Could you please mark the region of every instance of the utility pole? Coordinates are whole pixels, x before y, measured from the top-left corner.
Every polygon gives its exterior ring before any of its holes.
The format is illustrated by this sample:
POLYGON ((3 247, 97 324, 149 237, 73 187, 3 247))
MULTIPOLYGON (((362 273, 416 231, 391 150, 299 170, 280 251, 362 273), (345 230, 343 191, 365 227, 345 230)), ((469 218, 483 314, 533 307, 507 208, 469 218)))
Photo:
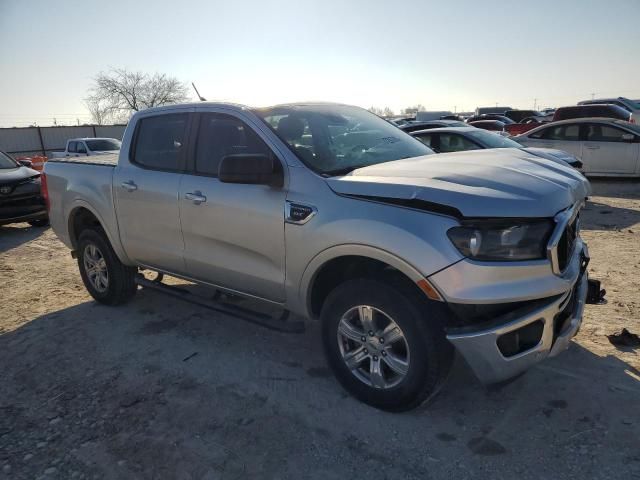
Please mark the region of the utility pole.
POLYGON ((536 110, 537 110, 537 98, 534 98, 534 105, 533 109, 536 110))
POLYGON ((57 126, 57 121, 55 117, 53 119, 53 125, 56 126, 57 126))

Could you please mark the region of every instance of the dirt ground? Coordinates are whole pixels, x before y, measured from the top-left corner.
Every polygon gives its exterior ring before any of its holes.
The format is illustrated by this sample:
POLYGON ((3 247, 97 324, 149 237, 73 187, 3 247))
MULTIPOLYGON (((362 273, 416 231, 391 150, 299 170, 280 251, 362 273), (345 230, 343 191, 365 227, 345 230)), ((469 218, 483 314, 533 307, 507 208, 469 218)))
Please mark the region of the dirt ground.
POLYGON ((541 364, 505 387, 488 389, 480 385, 460 358, 441 394, 426 407, 404 414, 386 414, 352 400, 331 377, 320 350, 318 325, 309 324, 305 334, 282 334, 143 289, 130 304, 115 308, 98 305, 85 293, 74 261, 49 229, 31 228, 24 223, 0 228, 0 478, 44 478, 255 479, 436 478, 477 479, 640 478, 640 348, 616 349, 605 336, 624 327, 640 335, 640 184, 631 182, 594 182, 595 195, 583 214, 582 229, 593 259, 589 267, 592 277, 601 279, 608 293, 607 305, 588 305, 583 327, 568 351, 541 364))

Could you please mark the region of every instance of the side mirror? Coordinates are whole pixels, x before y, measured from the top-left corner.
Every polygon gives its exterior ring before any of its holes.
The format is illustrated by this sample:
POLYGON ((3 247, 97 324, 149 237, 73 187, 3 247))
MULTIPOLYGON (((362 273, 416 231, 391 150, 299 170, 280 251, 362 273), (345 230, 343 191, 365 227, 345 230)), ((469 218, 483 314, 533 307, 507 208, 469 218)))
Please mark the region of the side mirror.
POLYGON ((22 166, 30 168, 32 168, 32 160, 22 159, 17 162, 22 166))
POLYGON ((223 157, 219 165, 218 174, 219 180, 224 183, 253 184, 269 185, 275 187, 282 187, 284 180, 282 169, 277 160, 270 156, 262 154, 233 154, 223 157))
POLYGON ((626 133, 622 135, 622 140, 628 142, 634 142, 636 137, 635 136, 635 135, 630 133, 626 133))

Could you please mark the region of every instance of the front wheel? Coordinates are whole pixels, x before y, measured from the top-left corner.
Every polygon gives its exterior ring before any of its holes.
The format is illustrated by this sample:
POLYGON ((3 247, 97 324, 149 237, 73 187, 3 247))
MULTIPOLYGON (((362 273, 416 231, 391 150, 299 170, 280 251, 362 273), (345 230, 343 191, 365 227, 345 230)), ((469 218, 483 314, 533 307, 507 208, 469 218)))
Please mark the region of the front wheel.
POLYGON ((398 286, 372 280, 360 279, 347 282, 337 287, 328 297, 323 307, 321 315, 324 348, 328 362, 338 380, 346 390, 362 401, 377 408, 390 411, 400 411, 412 409, 436 394, 448 374, 453 358, 453 349, 446 339, 442 327, 442 316, 441 305, 419 301, 413 292, 398 286))
POLYGON ((137 288, 135 282, 136 268, 124 265, 116 255, 105 234, 100 230, 86 229, 79 236, 77 260, 82 279, 87 290, 96 301, 110 305, 115 305, 123 303, 130 299, 135 293, 137 288))

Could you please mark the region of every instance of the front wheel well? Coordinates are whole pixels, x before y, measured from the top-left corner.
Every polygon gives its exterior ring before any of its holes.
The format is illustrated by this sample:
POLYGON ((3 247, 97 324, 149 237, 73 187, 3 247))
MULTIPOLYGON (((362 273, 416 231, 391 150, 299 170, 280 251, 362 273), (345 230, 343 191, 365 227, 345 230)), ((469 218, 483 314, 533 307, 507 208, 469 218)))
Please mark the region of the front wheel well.
POLYGON ((79 237, 83 230, 90 228, 95 229, 102 229, 100 222, 96 216, 89 210, 83 207, 78 207, 72 211, 69 220, 69 230, 70 238, 74 248, 77 248, 79 237))
POLYGON ((326 299, 333 289, 344 282, 357 278, 375 278, 395 285, 401 288, 405 288, 419 297, 425 298, 418 286, 406 275, 392 266, 382 261, 362 256, 351 255, 334 258, 325 263, 315 275, 309 290, 309 309, 312 316, 318 318, 326 299))

